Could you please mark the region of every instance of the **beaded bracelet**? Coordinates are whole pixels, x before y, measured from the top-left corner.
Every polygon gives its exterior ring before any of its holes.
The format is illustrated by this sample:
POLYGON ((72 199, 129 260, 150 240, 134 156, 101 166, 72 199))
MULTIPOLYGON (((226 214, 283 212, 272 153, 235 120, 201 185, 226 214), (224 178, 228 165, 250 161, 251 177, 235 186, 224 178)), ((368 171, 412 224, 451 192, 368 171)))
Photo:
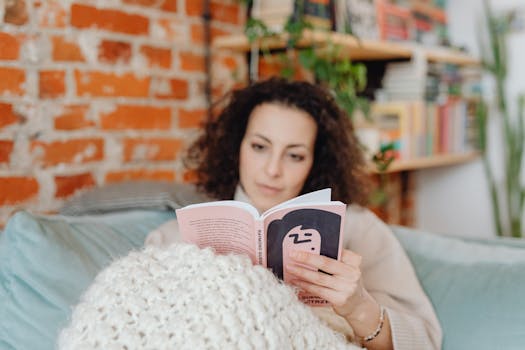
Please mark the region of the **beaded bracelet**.
POLYGON ((382 329, 384 322, 385 310, 383 306, 381 304, 380 307, 380 313, 379 322, 377 327, 373 333, 363 338, 364 342, 368 342, 374 339, 378 336, 382 329))

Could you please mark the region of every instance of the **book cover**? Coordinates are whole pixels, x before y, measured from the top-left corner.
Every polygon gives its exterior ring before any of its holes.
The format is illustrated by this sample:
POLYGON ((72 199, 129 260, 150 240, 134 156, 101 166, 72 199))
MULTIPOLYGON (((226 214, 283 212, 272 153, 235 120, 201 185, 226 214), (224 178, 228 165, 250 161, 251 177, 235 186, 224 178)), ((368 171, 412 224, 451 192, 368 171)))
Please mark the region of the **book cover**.
MULTIPOLYGON (((335 30, 335 0, 302 0, 302 13, 304 20, 312 25, 314 29, 329 30, 335 30)), ((295 11, 301 11, 301 6, 296 1, 295 11)))
POLYGON ((376 0, 376 9, 380 40, 408 40, 412 37, 413 27, 411 12, 408 8, 400 6, 385 0, 376 0))
MULTIPOLYGON (((231 253, 247 255, 253 263, 267 267, 279 278, 286 282, 290 281, 285 268, 290 262, 288 257, 291 250, 301 250, 337 259, 341 259, 342 241, 346 204, 338 201, 331 201, 331 189, 324 189, 299 196, 276 206, 261 214, 251 205, 244 202, 230 200, 195 204, 176 210, 177 218, 183 242, 195 244, 201 248, 212 247, 218 255, 231 253)), ((326 305, 326 301, 308 294, 298 294, 301 300, 310 305, 326 305)))
POLYGON ((336 3, 337 8, 336 15, 336 30, 339 32, 352 34, 361 39, 379 39, 378 25, 376 15, 375 0, 340 0, 336 3))
POLYGON ((393 144, 395 149, 394 156, 397 159, 405 159, 410 158, 411 154, 412 134, 412 114, 410 102, 386 102, 372 104, 371 111, 372 118, 380 133, 380 144, 383 145, 393 144))

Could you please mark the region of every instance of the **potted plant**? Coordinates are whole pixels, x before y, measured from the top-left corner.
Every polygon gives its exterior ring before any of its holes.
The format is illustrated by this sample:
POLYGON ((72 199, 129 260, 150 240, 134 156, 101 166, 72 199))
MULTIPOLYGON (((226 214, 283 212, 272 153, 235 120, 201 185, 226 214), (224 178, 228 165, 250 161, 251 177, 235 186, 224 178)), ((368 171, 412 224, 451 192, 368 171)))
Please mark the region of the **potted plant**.
POLYGON ((488 127, 489 103, 485 100, 478 105, 477 112, 480 129, 480 146, 483 156, 484 169, 487 176, 496 231, 499 236, 523 237, 525 228, 524 218, 525 200, 525 193, 523 159, 525 144, 525 129, 524 125, 525 95, 518 96, 517 101, 509 101, 506 89, 506 84, 508 76, 508 55, 506 42, 507 36, 511 31, 515 13, 511 12, 506 15, 500 16, 495 14, 490 7, 488 0, 484 0, 484 18, 487 30, 487 36, 480 38, 482 53, 482 68, 494 79, 495 85, 496 108, 495 115, 500 118, 501 124, 498 131, 503 141, 502 145, 503 168, 502 181, 496 178, 493 170, 495 166, 488 155, 488 127), (516 104, 514 109, 512 103, 516 104))

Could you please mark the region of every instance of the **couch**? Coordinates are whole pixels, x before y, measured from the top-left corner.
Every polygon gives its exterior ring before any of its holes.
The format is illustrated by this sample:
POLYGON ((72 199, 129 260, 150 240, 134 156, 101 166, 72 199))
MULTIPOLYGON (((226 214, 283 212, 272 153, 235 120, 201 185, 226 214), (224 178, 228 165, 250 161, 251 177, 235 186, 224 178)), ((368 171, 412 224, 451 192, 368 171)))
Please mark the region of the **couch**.
MULTIPOLYGON (((22 211, 15 214, 8 222, 0 237, 0 349, 54 349, 58 332, 68 323, 72 309, 98 272, 116 258, 127 255, 131 250, 140 249, 148 232, 168 220, 175 218, 173 207, 186 204, 186 192, 173 190, 170 195, 149 194, 156 198, 114 202, 84 196, 81 200, 68 206, 69 215, 37 215, 22 211), (70 216, 73 211, 82 216, 70 216), (92 205, 95 199, 99 205, 92 205)), ((525 241, 505 239, 478 240, 439 235, 393 225, 392 230, 402 244, 413 264, 420 281, 434 306, 444 332, 443 350, 525 349, 525 241)), ((105 189, 106 199, 113 196, 112 192, 105 189)))

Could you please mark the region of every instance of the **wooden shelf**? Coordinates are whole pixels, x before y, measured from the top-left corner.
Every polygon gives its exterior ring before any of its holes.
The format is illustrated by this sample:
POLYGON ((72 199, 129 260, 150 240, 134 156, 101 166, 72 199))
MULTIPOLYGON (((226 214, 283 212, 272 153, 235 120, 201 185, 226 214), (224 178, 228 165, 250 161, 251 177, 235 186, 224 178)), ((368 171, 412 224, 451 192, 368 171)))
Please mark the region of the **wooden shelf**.
MULTIPOLYGON (((419 170, 428 168, 446 166, 465 163, 473 161, 479 158, 479 152, 469 152, 471 153, 459 154, 451 154, 437 155, 428 157, 402 160, 397 160, 392 163, 387 171, 387 173, 397 172, 411 170, 419 170)), ((370 172, 374 173, 378 173, 374 164, 370 164, 369 167, 370 172)))
MULTIPOLYGON (((341 55, 354 60, 379 60, 402 59, 410 59, 415 50, 423 50, 429 61, 455 64, 462 65, 479 65, 478 60, 458 50, 442 47, 427 47, 410 42, 395 42, 375 40, 359 39, 351 35, 335 32, 313 31, 308 30, 303 33, 303 39, 297 44, 302 47, 316 45, 322 46, 330 43, 341 46, 342 50, 341 55)), ((244 34, 217 37, 213 42, 213 47, 217 49, 226 49, 243 52, 248 52, 251 46, 247 38, 244 34)), ((278 35, 273 37, 261 39, 255 43, 263 49, 281 49, 286 47, 287 35, 278 35)))
POLYGON ((454 64, 459 65, 468 65, 475 66, 480 65, 480 61, 477 59, 461 51, 448 48, 438 47, 433 47, 431 48, 424 48, 427 58, 431 62, 437 62, 454 64))
MULTIPOLYGON (((326 46, 329 43, 341 46, 342 50, 341 54, 354 60, 378 60, 404 58, 409 59, 412 55, 412 49, 399 43, 374 40, 360 40, 353 36, 335 32, 313 31, 307 30, 303 33, 303 37, 297 46, 304 47, 314 45, 326 46)), ((245 52, 249 51, 251 46, 246 36, 242 34, 218 37, 213 43, 213 48, 224 49, 228 49, 236 51, 245 52)), ((278 35, 276 36, 257 40, 256 44, 263 49, 276 49, 285 48, 288 37, 287 35, 278 35)))

